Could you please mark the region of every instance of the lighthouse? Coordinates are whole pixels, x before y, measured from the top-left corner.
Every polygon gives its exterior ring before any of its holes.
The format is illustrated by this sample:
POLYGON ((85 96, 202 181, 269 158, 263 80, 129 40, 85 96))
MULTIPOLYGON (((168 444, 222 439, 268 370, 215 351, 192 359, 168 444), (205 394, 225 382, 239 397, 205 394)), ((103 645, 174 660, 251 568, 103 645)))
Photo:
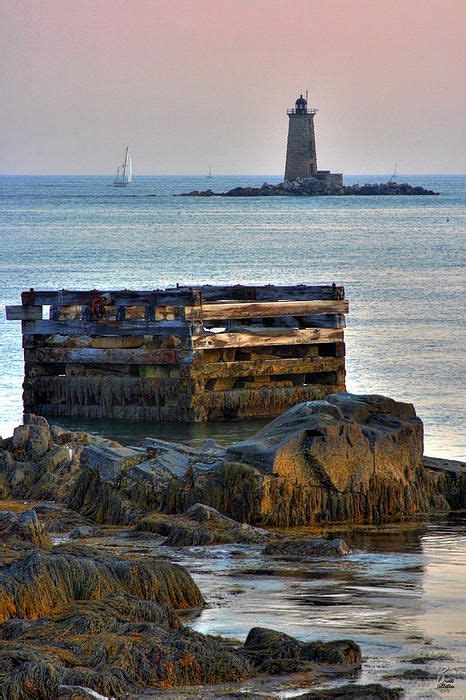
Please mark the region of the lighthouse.
POLYGON ((295 108, 287 110, 289 122, 285 174, 285 181, 292 181, 298 178, 305 178, 317 175, 317 163, 314 124, 314 117, 317 109, 309 108, 307 101, 301 94, 295 103, 295 108))

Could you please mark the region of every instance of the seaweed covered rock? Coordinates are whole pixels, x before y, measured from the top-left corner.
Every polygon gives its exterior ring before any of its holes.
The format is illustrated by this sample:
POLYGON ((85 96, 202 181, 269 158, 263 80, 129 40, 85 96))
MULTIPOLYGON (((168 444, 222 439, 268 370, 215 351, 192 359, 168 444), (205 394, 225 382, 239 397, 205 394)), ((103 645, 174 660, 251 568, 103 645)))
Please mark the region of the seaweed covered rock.
POLYGON ((122 597, 113 596, 97 601, 82 600, 62 606, 48 617, 37 620, 11 620, 0 626, 0 699, 5 700, 21 700, 32 697, 42 700, 57 697, 59 686, 81 686, 107 696, 123 697, 148 687, 163 688, 195 684, 218 683, 243 679, 251 673, 252 665, 249 660, 228 650, 217 640, 182 627, 170 611, 153 602, 126 595, 122 597))
POLYGON ((139 521, 136 527, 137 531, 145 531, 166 536, 163 545, 178 547, 236 543, 245 544, 262 544, 278 537, 267 530, 244 523, 240 523, 211 507, 197 502, 183 514, 178 516, 172 516, 156 513, 146 516, 139 521))
POLYGON ((48 554, 36 552, 0 570, 0 622, 13 618, 36 618, 47 614, 59 606, 74 600, 97 600, 114 593, 127 593, 162 604, 167 604, 175 608, 188 608, 200 606, 204 601, 198 588, 186 570, 178 565, 146 558, 142 561, 105 558, 100 558, 97 551, 75 545, 73 549, 62 546, 54 547, 48 554))
POLYGON ((67 498, 67 503, 70 508, 81 513, 97 523, 107 523, 124 525, 136 522, 142 514, 142 510, 129 500, 125 493, 120 490, 118 486, 103 481, 99 470, 91 468, 82 468, 72 486, 67 498))
POLYGON ((298 404, 267 425, 251 439, 230 446, 227 451, 231 458, 252 465, 263 473, 263 489, 260 509, 263 523, 284 526, 333 521, 363 521, 376 522, 399 519, 435 509, 435 501, 430 498, 442 488, 440 481, 422 467, 423 443, 423 426, 412 405, 375 395, 356 395, 342 392, 327 396, 325 400, 298 404))
POLYGON ((101 438, 91 436, 85 433, 74 433, 49 425, 45 418, 28 413, 24 419, 24 424, 16 428, 12 437, 2 441, 0 453, 0 490, 4 497, 39 500, 64 500, 73 484, 80 467, 81 452, 86 445, 98 442, 103 442, 101 438))
POLYGON ((51 540, 48 531, 39 520, 35 510, 24 511, 19 517, 9 511, 0 513, 0 541, 11 545, 16 542, 21 543, 26 543, 46 547, 51 547, 51 540))
POLYGON ((317 664, 337 666, 343 669, 355 669, 361 666, 362 656, 360 647, 353 640, 339 640, 331 642, 324 642, 318 641, 306 643, 280 632, 264 628, 258 627, 251 629, 241 651, 254 665, 258 671, 268 673, 278 673, 304 671, 317 664))
POLYGON ((271 543, 266 546, 262 553, 269 555, 277 555, 297 557, 302 558, 320 556, 344 556, 349 554, 350 550, 347 544, 341 539, 310 539, 308 540, 284 540, 271 543))

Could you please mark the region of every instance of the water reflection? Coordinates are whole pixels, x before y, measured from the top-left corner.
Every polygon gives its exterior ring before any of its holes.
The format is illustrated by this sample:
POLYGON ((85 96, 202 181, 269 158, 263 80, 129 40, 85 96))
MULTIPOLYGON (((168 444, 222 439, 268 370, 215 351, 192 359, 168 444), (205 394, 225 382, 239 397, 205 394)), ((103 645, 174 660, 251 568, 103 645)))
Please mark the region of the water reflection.
POLYGON ((255 420, 189 424, 183 423, 158 423, 154 421, 132 421, 116 419, 92 419, 60 417, 50 419, 50 422, 73 431, 82 431, 112 439, 124 444, 138 444, 146 437, 151 437, 188 444, 195 446, 200 446, 208 439, 212 439, 219 443, 224 445, 246 439, 261 429, 269 421, 263 420, 255 420))
MULTIPOLYGON (((363 652, 363 667, 356 680, 362 683, 380 682, 385 685, 405 687, 407 698, 466 698, 466 660, 464 631, 465 617, 460 607, 466 592, 466 514, 460 514, 433 522, 332 530, 332 536, 343 537, 353 549, 352 554, 344 558, 284 559, 264 555, 259 545, 225 545, 171 549, 162 545, 163 537, 114 532, 106 538, 99 538, 99 547, 108 547, 113 554, 152 555, 167 557, 185 566, 197 582, 208 604, 202 611, 184 613, 183 622, 201 632, 242 641, 253 626, 262 626, 280 630, 304 640, 351 638, 360 644, 363 652), (454 689, 436 689, 436 676, 445 667, 454 678, 454 689)), ((317 681, 314 674, 302 675, 289 678, 253 678, 241 684, 200 690, 172 691, 177 699, 192 697, 241 697, 241 692, 272 698, 297 697, 317 681)), ((319 678, 319 687, 348 682, 347 678, 319 678)), ((300 529, 297 534, 315 536, 310 530, 300 529)), ((151 690, 144 697, 161 697, 151 690)), ((162 697, 171 696, 172 692, 164 691, 162 697)))
POLYGON ((304 640, 352 637, 362 646, 365 659, 361 677, 362 682, 380 682, 409 687, 408 697, 439 697, 429 673, 435 674, 440 663, 456 670, 455 694, 441 697, 466 697, 466 682, 460 675, 466 676, 466 658, 464 649, 464 615, 459 614, 458 606, 465 594, 465 519, 458 517, 445 522, 416 525, 395 525, 381 529, 357 528, 343 534, 354 553, 342 559, 285 560, 263 555, 260 547, 234 545, 176 551, 178 561, 188 567, 211 605, 188 623, 202 633, 219 634, 243 640, 251 627, 259 625, 279 629, 304 640), (418 674, 419 667, 424 670, 425 679, 409 678, 410 673, 418 674), (386 676, 396 676, 396 682, 389 680, 386 676))

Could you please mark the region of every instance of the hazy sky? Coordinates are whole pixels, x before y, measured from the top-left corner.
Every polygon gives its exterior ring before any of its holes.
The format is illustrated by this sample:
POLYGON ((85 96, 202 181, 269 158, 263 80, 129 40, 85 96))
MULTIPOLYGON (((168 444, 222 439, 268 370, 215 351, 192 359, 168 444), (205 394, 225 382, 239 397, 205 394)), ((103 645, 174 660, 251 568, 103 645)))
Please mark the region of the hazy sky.
POLYGON ((129 143, 136 174, 204 173, 211 163, 215 172, 271 174, 283 172, 288 124, 286 112, 301 91, 309 88, 312 104, 319 108, 316 120, 318 167, 351 173, 389 173, 397 160, 400 173, 465 172, 466 0, 0 0, 1 15, 0 26, 0 171, 4 173, 111 173, 129 143))

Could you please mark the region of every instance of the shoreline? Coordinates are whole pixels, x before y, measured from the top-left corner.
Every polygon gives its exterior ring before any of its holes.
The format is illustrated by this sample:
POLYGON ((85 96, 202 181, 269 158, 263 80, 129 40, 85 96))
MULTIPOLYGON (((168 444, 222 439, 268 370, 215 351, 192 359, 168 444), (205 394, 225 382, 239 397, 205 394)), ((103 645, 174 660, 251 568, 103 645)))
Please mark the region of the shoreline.
MULTIPOLYGON (((460 664, 461 652, 439 632, 434 654, 424 648, 428 636, 421 623, 414 639, 412 625, 402 622, 407 595, 423 596, 423 578, 429 575, 423 551, 431 537, 438 557, 438 536, 445 537, 441 556, 451 558, 451 546, 460 547, 464 511, 452 486, 464 484, 465 463, 426 457, 411 475, 430 495, 404 518, 397 508, 389 518, 371 516, 371 522, 341 519, 296 527, 277 526, 267 517, 247 516, 261 482, 257 470, 252 485, 250 467, 244 462, 224 481, 230 462, 217 463, 224 450, 210 441, 199 449, 147 438, 142 446, 124 447, 113 441, 49 425, 43 417, 28 415, 12 437, 1 442, 0 561, 0 648, 7 663, 19 663, 18 675, 5 674, 10 694, 16 692, 18 678, 33 685, 39 698, 46 698, 51 687, 47 669, 52 668, 58 698, 65 700, 77 685, 110 697, 141 693, 147 697, 237 697, 237 692, 267 690, 272 698, 284 691, 291 697, 314 692, 335 694, 340 686, 360 697, 398 698, 438 676, 437 664, 460 664), (395 635, 389 618, 384 622, 388 591, 402 630, 395 635), (219 494, 225 506, 219 511, 204 502, 216 504, 219 494), (392 650, 380 660, 380 645, 392 650), (70 641, 77 659, 69 657, 70 641), (184 503, 182 493, 193 495, 184 503)), ((416 459, 420 425, 408 404, 398 404, 382 397, 359 397, 358 414, 373 407, 393 412, 387 424, 393 427, 397 412, 400 432, 392 434, 400 454, 416 459)), ((275 420, 286 426, 284 437, 294 436, 286 415, 296 416, 299 405, 275 420)), ((445 624, 452 628, 448 591, 443 592, 445 624)), ((346 395, 338 398, 347 415, 356 398, 346 395)), ((293 437, 287 463, 298 459, 298 445, 293 437)), ((320 412, 303 415, 305 422, 327 421, 320 412)), ((286 490, 290 474, 283 481, 282 503, 292 496, 286 490)), ((378 439, 379 460, 386 443, 383 430, 378 439)), ((336 410, 331 404, 317 401, 313 408, 336 410)), ((331 475, 331 450, 322 463, 331 475)), ((236 455, 250 443, 230 445, 236 455)), ((436 615, 431 611, 424 624, 432 625, 436 615)), ((419 616, 423 605, 410 598, 419 616)), ((381 414, 377 413, 374 425, 380 426, 381 414)), ((389 492, 381 490, 378 498, 387 498, 389 492)))

